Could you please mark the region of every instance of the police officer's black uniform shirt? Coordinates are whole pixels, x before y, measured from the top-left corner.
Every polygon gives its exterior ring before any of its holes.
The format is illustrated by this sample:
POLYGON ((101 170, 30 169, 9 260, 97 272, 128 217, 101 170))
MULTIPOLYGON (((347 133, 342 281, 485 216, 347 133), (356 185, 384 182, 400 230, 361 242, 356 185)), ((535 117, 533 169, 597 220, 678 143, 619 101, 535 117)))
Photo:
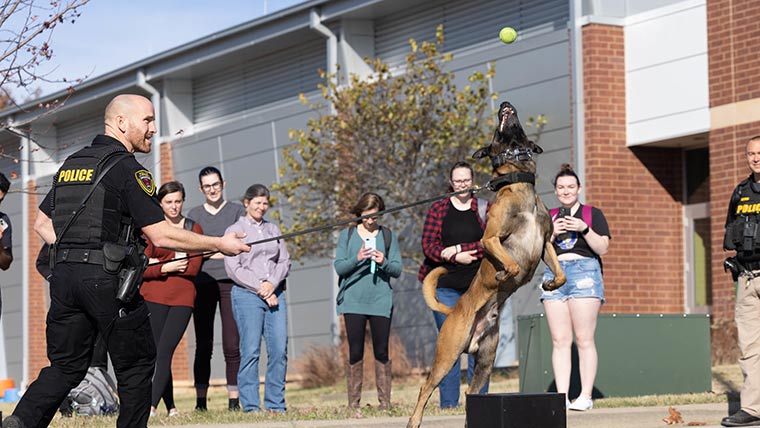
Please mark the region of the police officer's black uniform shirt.
MULTIPOLYGON (((122 204, 122 209, 126 210, 125 214, 133 219, 135 227, 140 228, 154 224, 164 220, 163 211, 155 195, 156 191, 155 183, 147 170, 135 159, 131 157, 119 161, 106 175, 100 183, 110 192, 115 192, 121 196, 122 204)), ((99 147, 110 145, 124 147, 121 142, 111 137, 103 135, 97 135, 93 141, 92 146, 99 147)), ((38 208, 52 219, 52 206, 51 199, 54 192, 50 191, 46 196, 38 208)))
MULTIPOLYGON (((754 182, 754 175, 751 173, 749 177, 735 188, 729 203, 725 226, 727 236, 732 225, 739 216, 748 216, 754 222, 760 221, 760 183, 754 182), (747 181, 749 185, 744 185, 747 181)), ((760 262, 760 252, 752 250, 747 252, 743 251, 737 251, 737 258, 742 262, 760 262)))

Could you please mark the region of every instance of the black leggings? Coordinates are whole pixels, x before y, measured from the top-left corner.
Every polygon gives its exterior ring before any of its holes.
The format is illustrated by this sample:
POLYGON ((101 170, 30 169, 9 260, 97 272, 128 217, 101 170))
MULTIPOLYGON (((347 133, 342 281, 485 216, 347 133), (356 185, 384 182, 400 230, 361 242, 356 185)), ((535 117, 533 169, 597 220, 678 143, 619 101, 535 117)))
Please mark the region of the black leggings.
POLYGON ((219 282, 202 271, 196 278, 195 284, 197 293, 193 313, 193 317, 196 339, 196 347, 194 363, 194 382, 196 389, 204 391, 208 388, 211 372, 211 361, 214 343, 214 326, 217 302, 219 305, 222 324, 222 344, 225 363, 225 371, 228 390, 233 391, 237 390, 237 377, 240 364, 239 336, 232 309, 231 298, 231 290, 234 285, 230 282, 219 282))
POLYGON ((349 349, 349 363, 354 364, 362 360, 364 355, 364 346, 366 326, 368 320, 371 331, 373 345, 373 349, 375 360, 384 364, 389 361, 389 356, 388 352, 391 321, 391 317, 376 316, 357 314, 344 314, 344 319, 349 349))
POLYGON ((151 314, 150 320, 157 351, 156 365, 153 380, 151 404, 155 409, 162 397, 168 411, 175 407, 173 392, 173 382, 171 370, 172 357, 188 325, 192 312, 192 308, 185 306, 171 306, 145 301, 151 314))

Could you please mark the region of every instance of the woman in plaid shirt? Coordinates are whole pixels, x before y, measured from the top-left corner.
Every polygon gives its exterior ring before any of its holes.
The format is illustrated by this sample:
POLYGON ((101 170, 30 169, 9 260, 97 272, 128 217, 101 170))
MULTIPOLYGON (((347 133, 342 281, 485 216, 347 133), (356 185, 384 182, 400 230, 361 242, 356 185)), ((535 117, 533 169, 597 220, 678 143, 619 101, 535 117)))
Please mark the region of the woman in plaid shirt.
MULTIPOLYGON (((437 287, 437 298, 441 303, 452 307, 468 288, 478 270, 483 254, 483 249, 480 242, 485 228, 485 219, 480 216, 478 206, 486 202, 477 200, 472 193, 461 193, 434 203, 429 210, 423 227, 422 244, 425 259, 419 271, 418 278, 421 282, 430 270, 438 266, 444 266, 449 273, 440 278, 437 287)), ((460 364, 458 359, 452 369, 441 382, 439 386, 441 408, 457 407, 459 403, 460 377, 460 364)), ((467 162, 457 162, 450 171, 450 191, 457 192, 471 188, 473 179, 473 169, 467 162)), ((439 332, 446 316, 434 311, 433 315, 439 332)), ((474 364, 473 356, 468 357, 468 382, 472 379, 474 364)), ((487 383, 480 393, 486 393, 489 388, 487 383)))

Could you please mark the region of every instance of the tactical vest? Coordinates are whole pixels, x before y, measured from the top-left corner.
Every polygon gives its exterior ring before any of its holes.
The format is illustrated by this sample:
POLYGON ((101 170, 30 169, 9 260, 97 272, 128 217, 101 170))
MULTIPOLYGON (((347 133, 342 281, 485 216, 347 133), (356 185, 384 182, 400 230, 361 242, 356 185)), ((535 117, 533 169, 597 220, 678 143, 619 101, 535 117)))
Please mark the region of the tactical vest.
POLYGON ((56 234, 60 239, 59 247, 100 249, 105 242, 123 243, 129 238, 121 235, 124 228, 132 223, 132 218, 123 216, 122 203, 118 193, 107 191, 101 181, 76 219, 62 236, 63 227, 75 211, 79 209, 83 199, 98 176, 107 159, 119 152, 125 153, 124 147, 107 145, 97 147, 89 146, 77 152, 66 159, 54 178, 53 191, 54 209, 52 215, 53 224, 56 234))
POLYGON ((746 179, 739 184, 732 197, 732 201, 731 206, 735 206, 734 211, 732 214, 736 216, 735 220, 727 226, 724 241, 724 247, 729 250, 736 250, 740 259, 754 259, 760 256, 760 193, 754 192, 751 188, 750 180, 746 179))

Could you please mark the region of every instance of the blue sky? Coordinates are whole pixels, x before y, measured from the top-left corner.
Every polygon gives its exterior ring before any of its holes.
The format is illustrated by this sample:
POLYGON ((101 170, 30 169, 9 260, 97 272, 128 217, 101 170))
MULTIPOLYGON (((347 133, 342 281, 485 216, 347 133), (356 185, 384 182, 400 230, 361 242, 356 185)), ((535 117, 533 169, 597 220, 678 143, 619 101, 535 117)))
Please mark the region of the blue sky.
MULTIPOLYGON (((304 0, 223 0, 219 1, 199 0, 132 0, 128 1, 106 0, 92 0, 80 10, 81 15, 74 24, 67 23, 56 28, 52 42, 54 56, 47 68, 52 73, 50 77, 73 79, 88 76, 92 78, 207 35, 262 16, 302 2, 304 0)), ((45 94, 65 89, 65 84, 43 84, 39 86, 45 94)), ((15 94, 21 99, 26 95, 14 90, 15 94)))

